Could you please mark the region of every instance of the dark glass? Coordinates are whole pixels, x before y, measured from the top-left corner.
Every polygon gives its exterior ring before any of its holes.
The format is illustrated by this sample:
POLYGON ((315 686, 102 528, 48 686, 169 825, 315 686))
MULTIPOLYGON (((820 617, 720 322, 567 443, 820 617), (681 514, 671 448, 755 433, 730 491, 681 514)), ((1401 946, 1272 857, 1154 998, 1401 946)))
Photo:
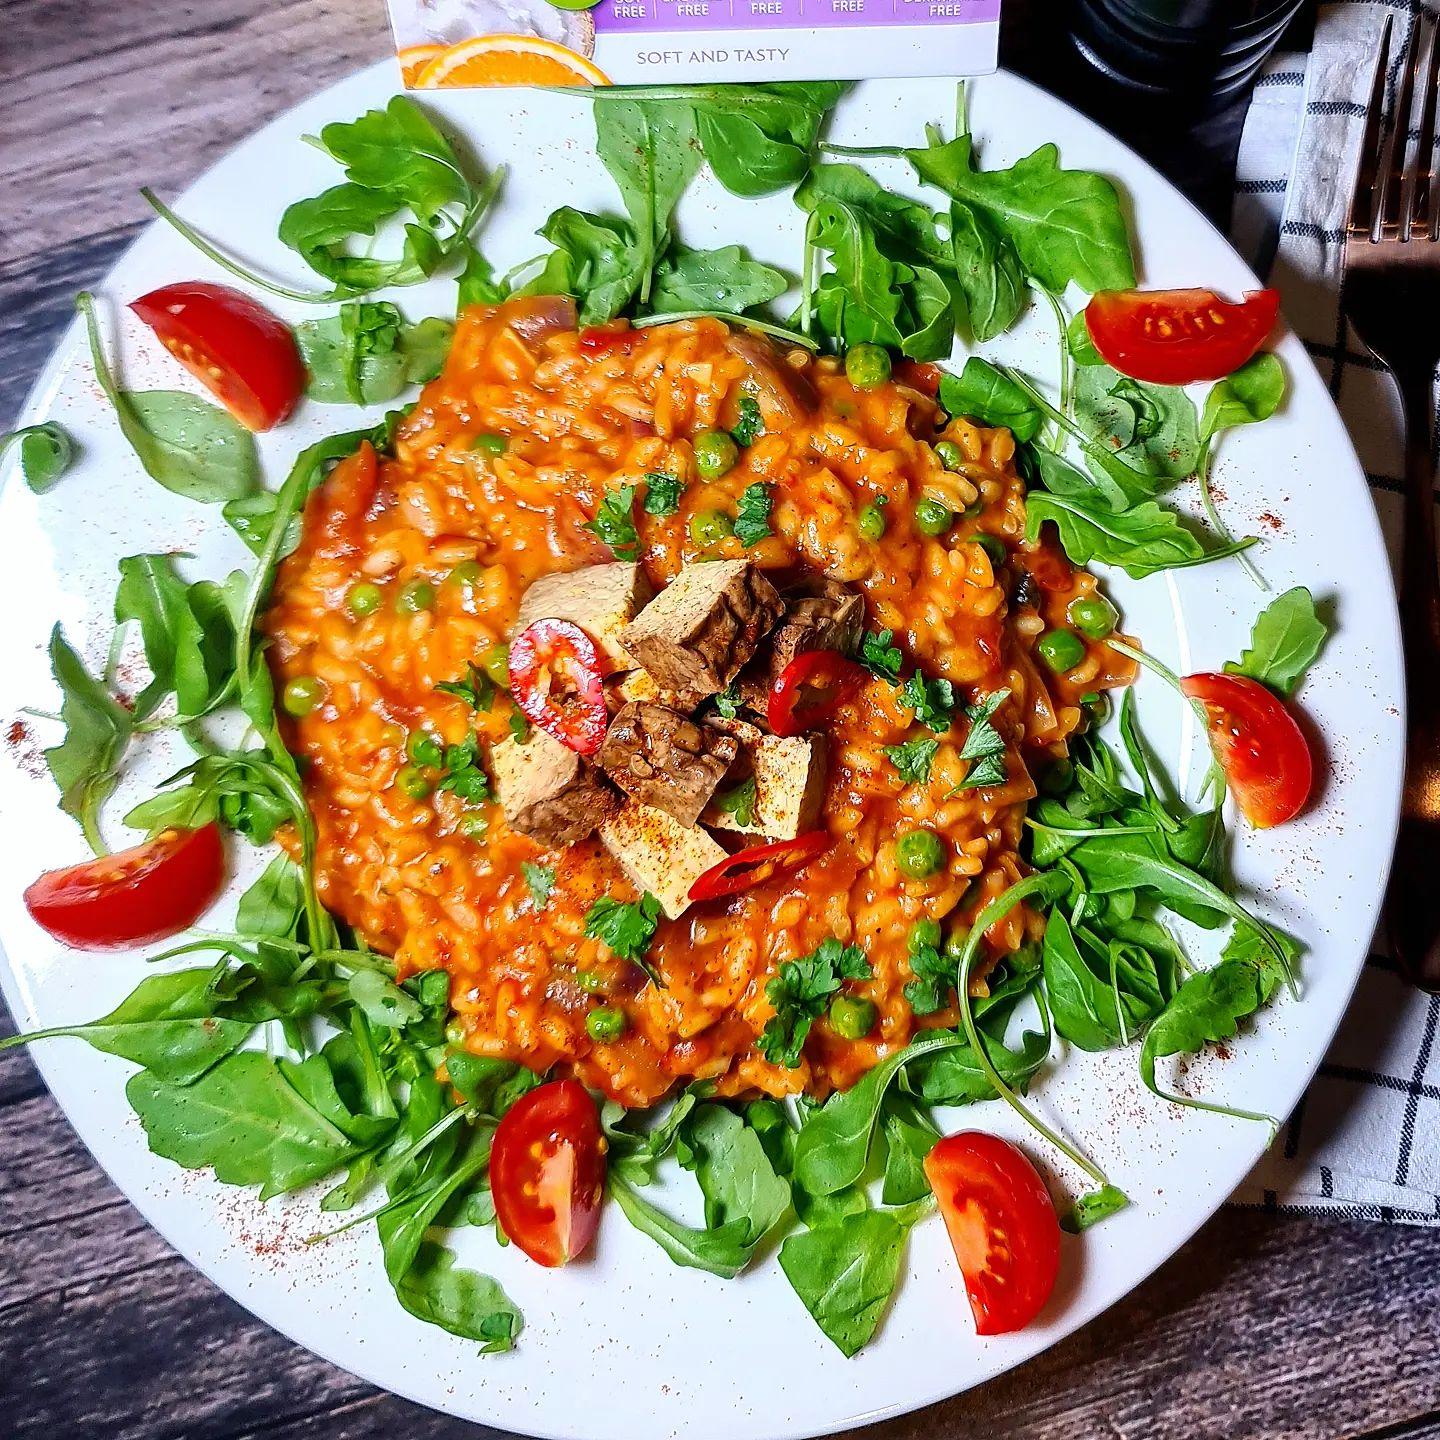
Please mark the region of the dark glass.
POLYGON ((1304 5, 1306 0, 1074 0, 1070 42, 1114 93, 1114 101, 1157 102, 1190 117, 1223 110, 1249 92, 1269 55, 1304 5))

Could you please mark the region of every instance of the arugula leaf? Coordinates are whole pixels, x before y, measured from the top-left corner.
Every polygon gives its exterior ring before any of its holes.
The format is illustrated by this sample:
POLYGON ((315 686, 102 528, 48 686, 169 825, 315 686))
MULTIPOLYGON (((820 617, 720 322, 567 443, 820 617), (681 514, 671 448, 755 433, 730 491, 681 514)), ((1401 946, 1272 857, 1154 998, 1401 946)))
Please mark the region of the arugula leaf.
POLYGON ((724 814, 732 815, 738 826, 747 827, 753 823, 758 792, 756 779, 752 776, 745 780, 715 795, 713 802, 715 808, 724 814))
POLYGON ((932 1120, 913 1100, 892 1092, 884 1103, 882 1126, 886 1142, 886 1154, 881 1199, 886 1206, 911 1204, 930 1195, 931 1189, 923 1168, 925 1159, 940 1137, 932 1120))
POLYGON ((1157 970, 1154 958, 1142 947, 1113 940, 1104 948, 1104 958, 1091 963, 1076 940, 1083 937, 1090 949, 1089 937, 1074 932, 1064 914, 1057 908, 1048 918, 1042 954, 1047 997, 1056 1031, 1066 1040, 1087 1051, 1101 1051, 1127 1044, 1165 1007, 1174 992, 1157 970))
POLYGON ((1229 673, 1250 676, 1288 698, 1293 693, 1323 647, 1330 631, 1317 613, 1313 598, 1306 588, 1297 586, 1277 597, 1261 613, 1254 625, 1250 646, 1243 652, 1239 662, 1227 662, 1224 668, 1229 673))
POLYGON ((640 289, 644 273, 634 231, 624 222, 563 207, 552 214, 539 233, 556 247, 547 259, 542 273, 523 287, 521 294, 569 294, 579 302, 579 322, 584 325, 604 324, 626 308, 640 289))
POLYGON ((536 911, 545 909, 553 893, 556 882, 556 869, 552 866, 546 866, 526 861, 521 866, 523 877, 536 911))
POLYGON ((1084 311, 1082 310, 1073 316, 1067 327, 1066 334, 1066 346, 1074 363, 1079 366, 1104 365, 1104 361, 1095 347, 1089 331, 1084 311))
POLYGON ((60 791, 60 809, 78 821, 96 854, 106 853, 99 831, 99 811, 118 783, 118 768, 133 732, 134 717, 117 702, 102 683, 93 678, 57 626, 52 633, 49 649, 52 672, 63 696, 60 717, 66 732, 61 743, 44 751, 44 758, 60 791))
POLYGON ((778 1259, 783 1271, 820 1329, 846 1357, 852 1356, 873 1337, 898 1281, 905 1240, 913 1220, 903 1212, 866 1210, 788 1237, 780 1249, 778 1259))
POLYGON ((1256 355, 1229 376, 1217 382, 1207 394, 1200 422, 1200 438, 1205 447, 1222 430, 1238 426, 1262 422, 1274 415, 1285 398, 1286 380, 1283 364, 1274 353, 1263 352, 1256 355))
POLYGON ((752 547, 771 535, 771 520, 774 504, 773 487, 766 482, 756 482, 747 486, 740 496, 733 533, 747 549, 752 547))
POLYGON ((799 1065, 803 1048, 814 1020, 823 1013, 831 997, 841 989, 845 980, 867 980, 873 972, 860 947, 843 945, 838 938, 829 936, 808 954, 782 963, 777 974, 766 984, 766 997, 777 1012, 767 1021, 756 1046, 770 1063, 793 1069, 799 1065))
POLYGON ((226 412, 188 392, 170 391, 129 392, 118 387, 104 356, 92 296, 82 291, 75 303, 85 321, 96 379, 110 401, 123 434, 147 473, 162 486, 184 497, 204 503, 230 502, 253 492, 259 484, 259 462, 254 436, 226 412))
POLYGON ((48 492, 73 462, 75 447, 69 434, 58 422, 48 421, 0 434, 0 459, 12 445, 18 445, 20 470, 28 487, 37 495, 48 492))
POLYGON ((750 258, 738 244, 707 251, 696 251, 674 244, 655 270, 651 306, 657 313, 698 310, 736 315, 779 298, 789 287, 790 281, 780 272, 750 258))
POLYGON ((1077 1197, 1071 1208, 1060 1217, 1061 1228, 1070 1234, 1078 1234, 1114 1214, 1128 1207, 1131 1203, 1128 1197, 1114 1185, 1106 1184, 1077 1197))
POLYGON ((762 413, 757 400, 752 395, 742 395, 738 401, 738 420, 730 433, 739 446, 747 448, 766 432, 762 413))
POLYGON ((780 82, 765 84, 684 87, 685 97, 695 108, 700 145, 718 181, 734 194, 752 197, 791 187, 803 179, 810 166, 813 148, 825 116, 848 86, 843 82, 780 82))
POLYGON ((631 484, 609 490, 601 501, 595 517, 584 525, 606 545, 618 559, 629 561, 639 559, 640 544, 633 513, 638 486, 631 484))
POLYGON ((647 1201, 619 1167, 612 1167, 608 1176, 609 1192, 626 1218, 637 1230, 655 1240, 675 1264, 731 1279, 742 1271, 752 1258, 755 1246, 748 1239, 752 1227, 748 1219, 738 1218, 715 1228, 696 1228, 679 1223, 647 1201))
POLYGON ((1058 295, 1073 281, 1087 291, 1134 288, 1135 274, 1127 227, 1117 191, 1108 179, 1092 172, 1064 170, 1059 166, 1057 146, 1048 143, 1007 169, 991 171, 975 170, 972 137, 963 134, 948 143, 903 151, 921 179, 980 211, 1013 245, 1026 272, 1058 295))
POLYGON ((1258 973, 1261 1003, 1268 1003, 1277 988, 1295 973, 1303 948, 1294 937, 1274 926, 1266 926, 1269 938, 1274 941, 1281 953, 1279 959, 1269 945, 1266 936, 1252 925, 1237 923, 1221 952, 1221 961, 1242 961, 1255 967, 1258 973))
POLYGON ((957 790, 1003 785, 1009 777, 1005 757, 1007 748, 1005 740, 994 727, 993 718, 1011 693, 1007 687, 992 692, 979 701, 964 708, 970 727, 958 758, 972 762, 957 790))
POLYGON ((948 414, 974 419, 983 425, 1009 429, 1019 443, 1033 440, 1045 418, 1025 391, 990 363, 972 355, 958 377, 948 373, 942 376, 939 395, 941 405, 948 414))
POLYGON ((1181 479, 1193 474, 1200 457, 1195 405, 1183 388, 1145 384, 1121 375, 1106 365, 1082 366, 1077 377, 1075 400, 1076 417, 1082 429, 1097 443, 1100 453, 1117 458, 1133 471, 1161 482, 1181 479))
POLYGON ((865 632, 862 636, 858 661, 879 678, 897 683, 903 660, 902 652, 893 643, 893 632, 887 628, 876 632, 865 632))
POLYGON ((496 279, 492 264, 472 242, 465 240, 456 248, 465 258, 458 280, 457 313, 476 305, 497 305, 509 298, 510 290, 508 285, 496 279))
POLYGON ((653 269, 669 245, 669 221, 679 199, 700 166, 694 111, 689 105, 672 100, 639 100, 625 97, 594 106, 598 155, 614 180, 635 229, 634 263, 639 274, 638 295, 642 304, 649 302, 653 269))
POLYGON ((584 928, 587 937, 600 940, 616 955, 637 965, 659 986, 662 982, 645 957, 659 924, 660 904, 656 897, 647 891, 637 903, 621 902, 608 897, 601 897, 592 904, 585 917, 584 928))
POLYGON ((990 340, 1011 329, 1025 308, 1029 292, 1013 246, 996 232, 994 225, 978 210, 958 203, 951 206, 951 236, 957 283, 962 294, 972 337, 979 344, 990 340))
POLYGON ((523 1328, 523 1316, 496 1279, 455 1264, 456 1256, 447 1248, 427 1240, 420 1245, 411 1264, 393 1286, 400 1304, 416 1318, 436 1325, 460 1337, 481 1342, 481 1355, 511 1351, 523 1328))
POLYGON ((481 1056, 453 1047, 446 1051, 446 1070, 452 1086, 473 1111, 499 1119, 520 1097, 545 1082, 542 1075, 515 1063, 487 1056, 481 1056))
POLYGON ((942 733, 950 729, 957 702, 953 683, 945 678, 928 678, 917 672, 908 679, 901 691, 900 703, 914 712, 917 721, 933 731, 942 733))
POLYGON ((939 747, 939 742, 928 738, 919 737, 896 745, 882 747, 882 752, 896 768, 904 784, 923 784, 929 781, 932 764, 939 747))
POLYGON ((740 1221, 746 1226, 745 1243, 753 1247, 776 1226, 790 1208, 790 1187, 776 1172, 757 1134, 737 1113, 718 1103, 698 1104, 681 1123, 678 1131, 687 1149, 682 1162, 695 1173, 705 1202, 705 1224, 712 1230, 740 1221))
POLYGON ((646 514, 659 518, 666 518, 678 512, 681 496, 685 488, 683 480, 675 474, 657 471, 648 473, 644 478, 646 488, 643 507, 646 514))
POLYGON ((406 387, 431 381, 440 373, 454 335, 454 323, 434 317, 410 325, 396 306, 387 302, 352 301, 342 305, 336 315, 319 320, 302 321, 296 328, 296 337, 308 374, 306 396, 320 403, 374 404, 395 399, 406 387))
POLYGON ((420 1003, 405 990, 376 970, 362 969, 353 974, 347 986, 348 996, 372 1024, 383 1029, 402 1029, 423 1017, 424 1010, 420 1003))
POLYGON ((1026 535, 1033 542, 1045 521, 1054 523, 1067 558, 1079 565, 1098 563, 1116 565, 1137 580, 1164 570, 1191 567, 1236 555, 1256 543, 1252 537, 1206 550, 1192 532, 1185 528, 1176 514, 1147 499, 1119 513, 1103 507, 1083 504, 1079 498, 1032 491, 1027 498, 1026 535))

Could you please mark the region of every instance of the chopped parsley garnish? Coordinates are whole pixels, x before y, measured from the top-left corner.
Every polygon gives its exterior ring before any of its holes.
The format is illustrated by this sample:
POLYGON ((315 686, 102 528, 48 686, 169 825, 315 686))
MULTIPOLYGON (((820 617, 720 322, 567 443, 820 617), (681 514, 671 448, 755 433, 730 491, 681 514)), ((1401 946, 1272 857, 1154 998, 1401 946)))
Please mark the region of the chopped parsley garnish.
POLYGON ((752 396, 741 396, 738 405, 739 418, 731 431, 732 436, 737 444, 742 447, 750 447, 765 431, 764 420, 758 403, 752 396))
POLYGON ((713 697, 714 708, 717 714, 726 719, 732 719, 736 718, 741 707, 741 702, 738 679, 732 681, 726 689, 713 697))
POLYGON ((510 734, 517 742, 524 743, 529 737, 531 730, 531 723, 518 708, 512 710, 507 720, 508 727, 510 734))
POLYGON ((740 497, 734 528, 735 535, 747 549, 753 547, 772 533, 770 522, 774 504, 774 498, 771 485, 763 482, 756 482, 746 487, 740 497))
POLYGON ((657 986, 662 984, 657 973, 645 958, 658 925, 661 904, 653 894, 646 892, 638 903, 622 902, 606 897, 596 900, 585 916, 585 933, 587 937, 600 940, 617 956, 637 965, 657 986))
POLYGON ((956 704, 953 683, 943 678, 930 679, 917 672, 904 685, 900 698, 902 704, 913 711, 917 720, 933 731, 944 732, 950 728, 956 704))
POLYGON ((460 698, 478 712, 488 712, 493 704, 496 688, 494 682, 471 661, 467 666, 467 675, 458 681, 438 683, 435 687, 437 691, 460 698))
POLYGON ((459 744, 446 746, 444 753, 444 774, 437 788, 451 791, 468 804, 483 804, 491 798, 490 780, 479 762, 479 745, 476 737, 472 734, 459 744))
POLYGON ((972 762, 963 780, 955 790, 992 787, 1006 783, 1008 773, 1005 761, 1006 743, 992 723, 993 717, 1011 693, 1008 688, 992 692, 976 703, 965 707, 965 713, 970 723, 970 729, 960 753, 960 758, 972 762))
POLYGON ((877 632, 866 632, 862 638, 859 655, 859 662, 878 677, 893 682, 898 682, 903 656, 899 648, 893 644, 893 630, 884 629, 877 632))
POLYGON ((680 477, 669 472, 650 472, 644 477, 646 489, 643 507, 646 514, 659 518, 665 518, 677 512, 681 495, 685 487, 680 477))
POLYGON ((927 943, 920 938, 921 931, 918 926, 912 933, 908 949, 910 967, 915 978, 903 986, 904 996, 916 1016, 927 1016, 946 1008, 954 998, 957 973, 957 960, 947 955, 937 946, 927 943))
POLYGON ((536 910, 542 910, 547 906, 556 884, 556 872, 554 867, 527 862, 522 862, 521 869, 524 880, 536 910))
POLYGON ((922 784, 928 782, 933 762, 939 747, 939 741, 923 737, 910 740, 896 745, 883 747, 883 752, 895 767, 905 784, 922 784))
POLYGON ((753 776, 727 790, 716 794, 714 801, 715 808, 722 813, 732 816, 739 826, 749 826, 753 824, 757 797, 757 784, 753 776))
POLYGON ((838 992, 846 980, 870 980, 873 972, 860 947, 843 945, 836 937, 829 937, 807 955, 782 964, 777 975, 766 985, 766 995, 777 1011, 766 1025, 757 1043, 758 1050, 773 1064, 796 1069, 813 1021, 823 1013, 831 996, 838 992))
POLYGON ((639 555, 639 539, 633 516, 637 485, 625 485, 608 492, 602 501, 595 517, 584 526, 610 548, 616 557, 623 560, 636 560, 639 555))

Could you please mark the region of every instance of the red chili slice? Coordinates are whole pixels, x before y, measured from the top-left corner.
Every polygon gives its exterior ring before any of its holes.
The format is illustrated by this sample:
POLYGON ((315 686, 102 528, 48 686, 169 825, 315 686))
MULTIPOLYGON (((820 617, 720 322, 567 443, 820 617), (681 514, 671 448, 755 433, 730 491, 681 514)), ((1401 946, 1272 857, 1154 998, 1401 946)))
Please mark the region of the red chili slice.
POLYGON ((602 326, 587 327, 579 332, 578 345, 581 350, 594 355, 599 355, 617 352, 628 354, 641 336, 626 321, 602 326))
POLYGON ((721 898, 742 892, 762 883, 780 872, 800 868, 828 850, 833 842, 828 831, 814 831, 795 839, 749 847, 737 852, 703 873, 693 884, 688 897, 695 902, 721 898))
POLYGON ((510 693, 523 714, 534 724, 572 750, 585 756, 595 753, 603 742, 608 722, 600 663, 594 643, 579 626, 561 619, 541 619, 513 639, 509 655, 510 693))
POLYGON ((894 369, 894 379, 899 383, 907 386, 933 399, 937 397, 944 372, 937 365, 905 359, 897 363, 894 369))
POLYGON ((864 668, 835 650, 803 651, 787 665, 770 690, 767 718, 771 729, 777 736, 793 736, 826 723, 842 703, 853 696, 865 679, 864 668))

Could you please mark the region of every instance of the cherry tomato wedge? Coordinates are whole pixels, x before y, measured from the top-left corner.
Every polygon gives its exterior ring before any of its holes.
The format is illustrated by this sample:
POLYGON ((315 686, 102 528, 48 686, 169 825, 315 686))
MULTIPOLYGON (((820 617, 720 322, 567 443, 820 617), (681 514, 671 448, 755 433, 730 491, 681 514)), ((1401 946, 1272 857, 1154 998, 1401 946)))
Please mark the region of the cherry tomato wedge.
POLYGON ((1305 737, 1290 709, 1264 684, 1244 675, 1205 673, 1187 677, 1180 682, 1183 694, 1202 703, 1207 716, 1211 743, 1243 815, 1256 828, 1272 828, 1294 817, 1304 808, 1313 784, 1313 759, 1305 737))
POLYGON ((306 374, 296 341, 288 326, 253 299, 232 287, 206 282, 184 282, 163 287, 132 302, 131 309, 156 332, 165 348, 205 385, 240 423, 253 431, 267 431, 290 415, 305 389, 306 374))
POLYGON ((1099 355, 1118 372, 1140 381, 1176 385, 1224 378, 1245 363, 1260 349, 1276 323, 1280 293, 1272 289, 1249 292, 1241 302, 1228 302, 1204 288, 1167 291, 1101 291, 1092 298, 1084 312, 1087 329, 1099 355))
POLYGON ((828 831, 814 831, 794 839, 748 847, 733 854, 700 875, 692 885, 688 895, 691 900, 700 901, 722 898, 748 890, 781 872, 800 868, 828 850, 833 842, 828 831))
POLYGON ((833 649, 801 652, 787 665, 773 685, 769 696, 767 718, 771 729, 777 736, 795 736, 825 723, 845 701, 851 697, 865 680, 866 671, 858 664, 833 649))
POLYGON ((924 1171, 936 1198, 966 1285, 978 1335, 994 1335, 1020 1330, 1036 1317, 1052 1293, 1058 1273, 1060 1253, 1060 1226, 1050 1194, 1036 1169, 1019 1149, 998 1137, 981 1132, 963 1132, 938 1141, 924 1161, 924 1171))
POLYGON ((544 619, 535 622, 511 641, 508 663, 511 693, 522 713, 534 724, 572 750, 583 755, 593 754, 603 742, 608 723, 601 666, 594 643, 579 626, 566 620, 544 619))
POLYGON ((578 344, 580 349, 593 355, 598 355, 616 352, 628 354, 640 338, 640 333, 624 321, 605 325, 588 327, 579 331, 578 344))
POLYGON ((116 949, 142 945, 174 934, 191 926, 218 897, 224 878, 224 853, 218 825, 212 823, 196 830, 166 830, 153 840, 115 854, 99 857, 42 875, 25 890, 23 900, 32 918, 47 932, 68 945, 86 949, 116 949))
POLYGON ((585 1087, 573 1078, 547 1083, 527 1093, 507 1110, 496 1128, 488 1163, 497 1218, 506 1236, 535 1262, 556 1268, 581 1254, 591 1242, 599 1225, 606 1169, 603 1140, 597 1109, 585 1087))
POLYGON ((900 361, 894 366, 893 377, 896 382, 907 386, 933 399, 937 397, 943 376, 943 372, 937 365, 905 359, 900 361))

